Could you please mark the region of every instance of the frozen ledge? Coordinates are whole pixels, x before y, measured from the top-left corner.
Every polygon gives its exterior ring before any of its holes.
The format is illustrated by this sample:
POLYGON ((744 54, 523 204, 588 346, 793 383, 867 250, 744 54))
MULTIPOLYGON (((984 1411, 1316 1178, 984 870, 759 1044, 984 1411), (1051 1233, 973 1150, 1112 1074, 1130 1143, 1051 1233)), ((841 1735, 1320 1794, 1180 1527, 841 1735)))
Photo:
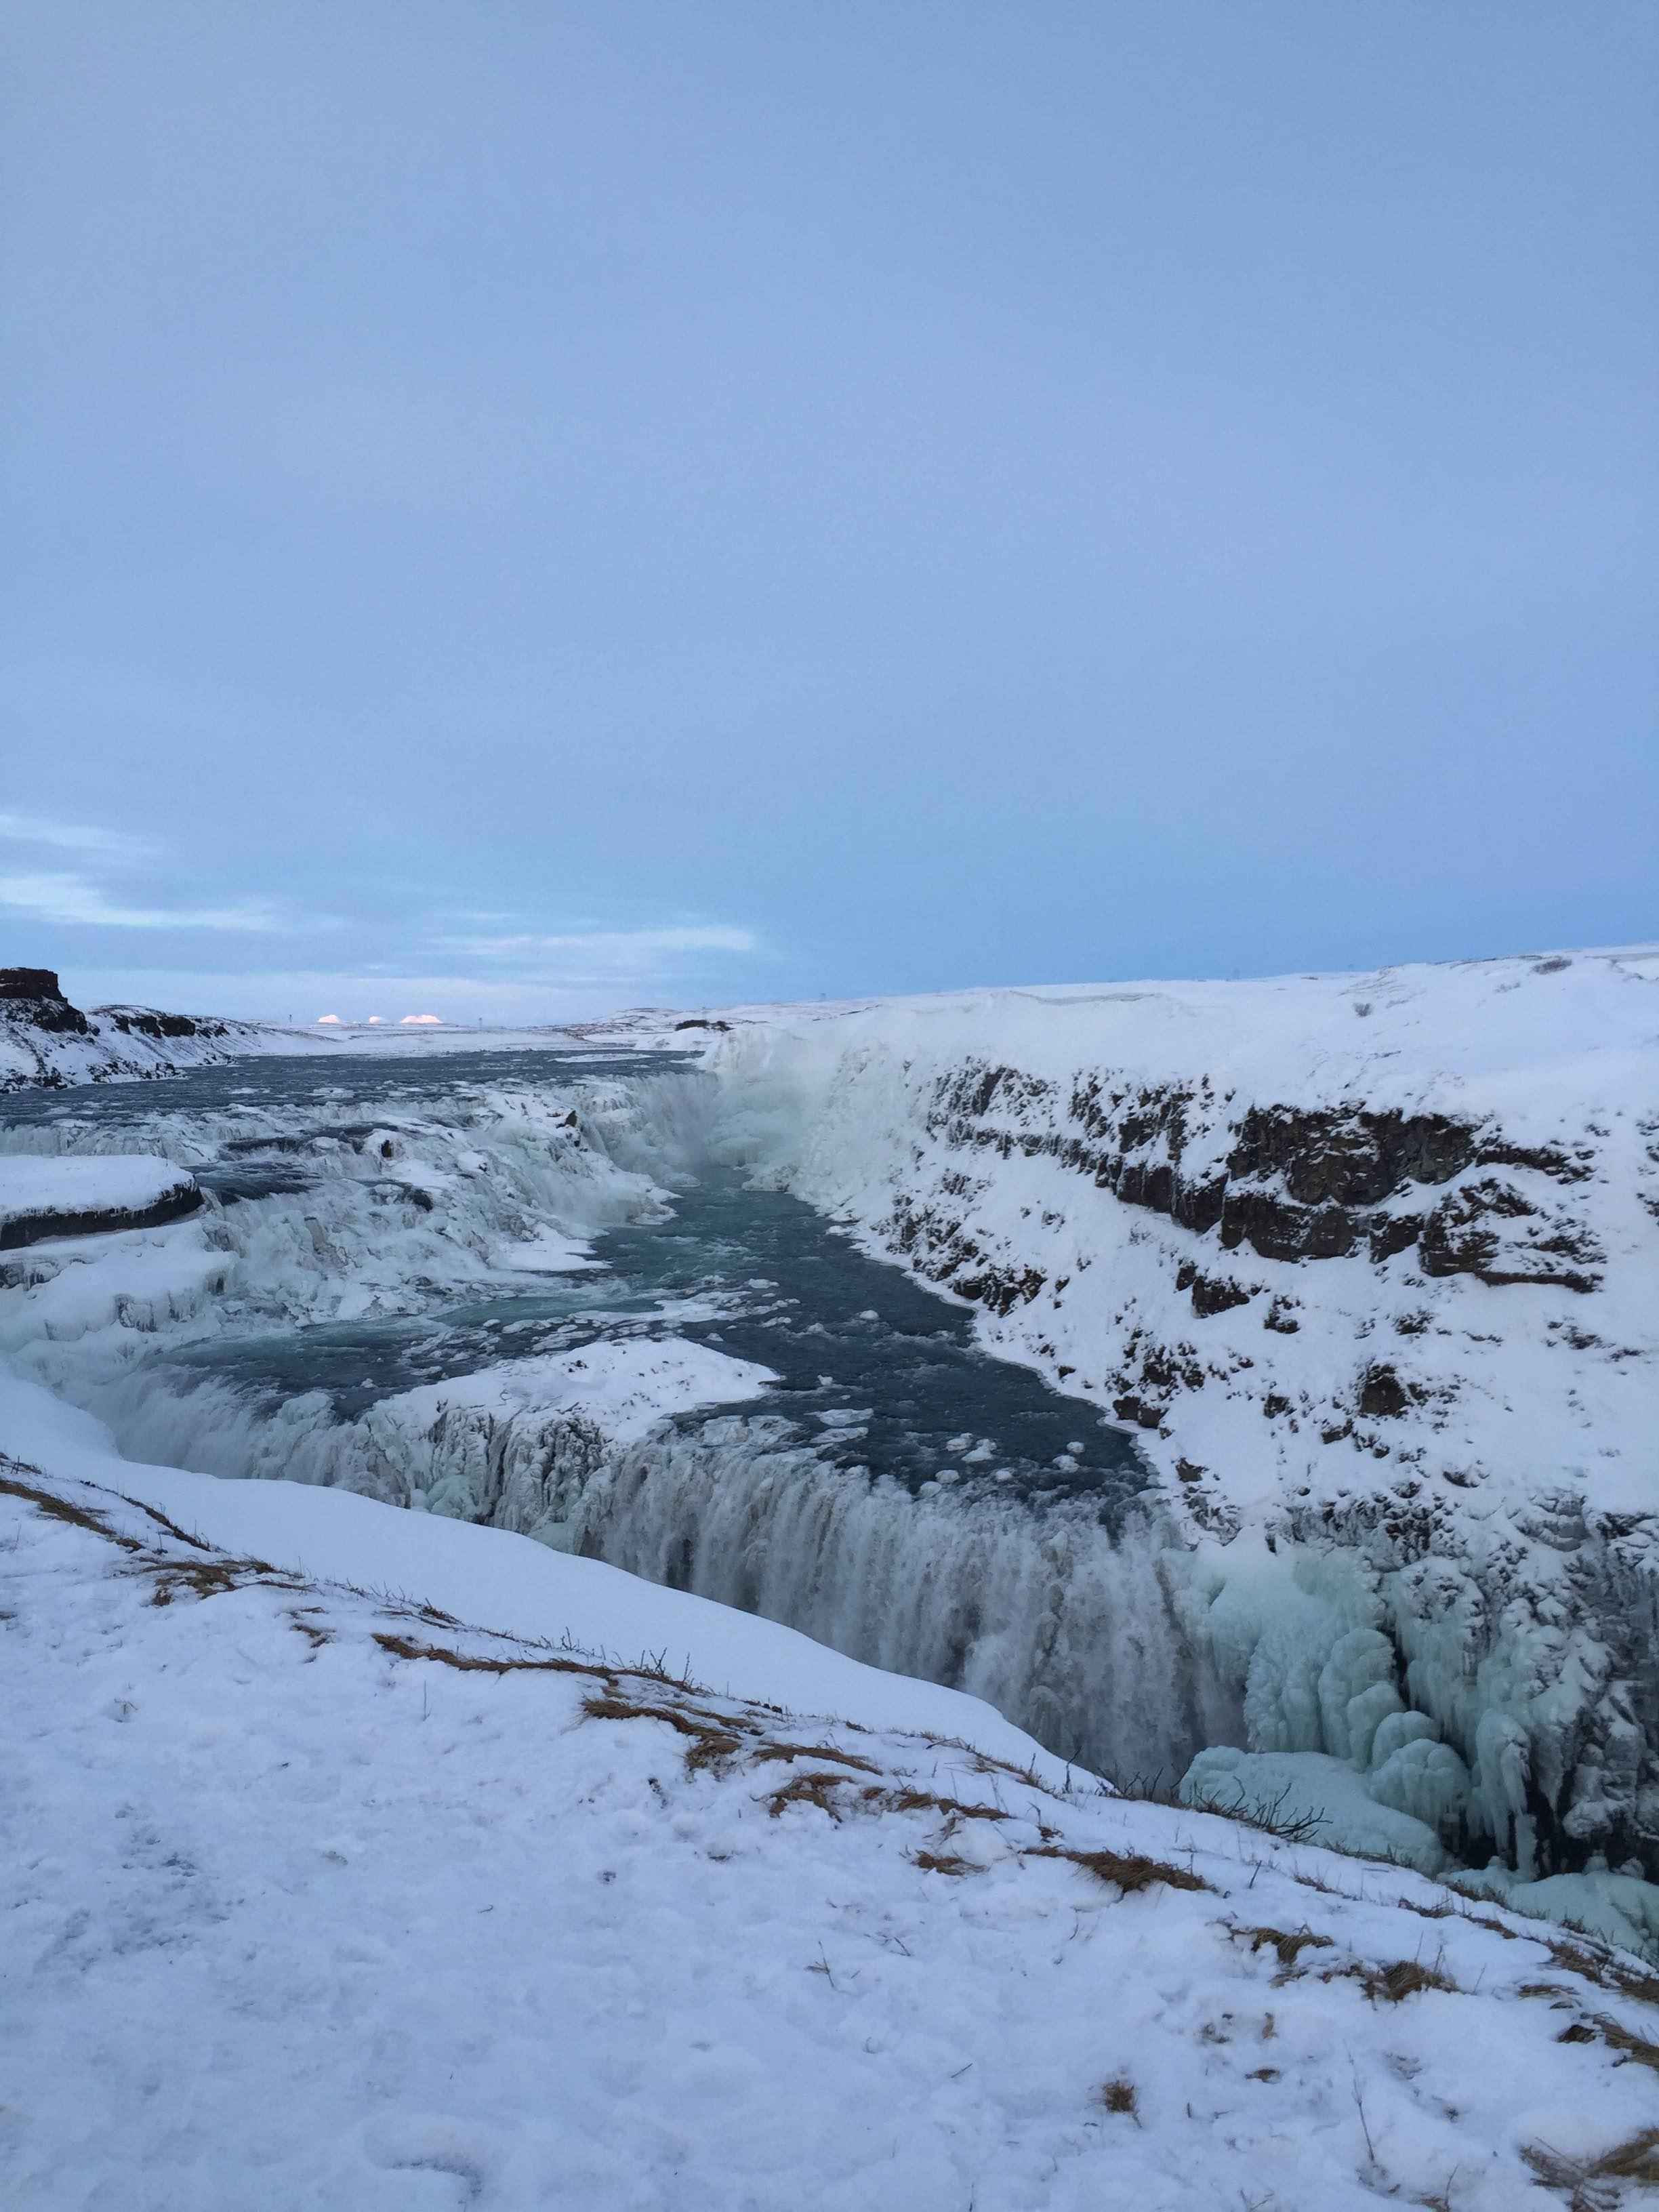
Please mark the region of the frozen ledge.
POLYGON ((0 1159, 0 1249, 15 1249, 53 1238, 159 1225, 186 1215, 202 1206, 202 1194, 191 1173, 167 1160, 150 1156, 41 1158, 21 1156, 0 1159))

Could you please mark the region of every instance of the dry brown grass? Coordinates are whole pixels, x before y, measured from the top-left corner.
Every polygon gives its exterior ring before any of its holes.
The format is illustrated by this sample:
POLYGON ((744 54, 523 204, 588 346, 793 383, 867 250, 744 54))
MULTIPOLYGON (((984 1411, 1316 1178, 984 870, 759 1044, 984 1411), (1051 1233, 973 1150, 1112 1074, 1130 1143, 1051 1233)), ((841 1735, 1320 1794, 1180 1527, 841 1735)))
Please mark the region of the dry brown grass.
POLYGON ((899 1812, 938 1811, 954 1821, 964 1819, 980 1819, 999 1821, 1010 1817, 1004 1808, 971 1803, 914 1789, 883 1793, 886 1808, 899 1812))
POLYGON ((1551 1958, 1557 1966, 1591 1981, 1597 1985, 1646 2003, 1659 2004, 1659 1975, 1603 1947, 1592 1948, 1565 1939, 1545 1939, 1551 1958))
POLYGON ((776 1819, 793 1804, 810 1804, 826 1814, 838 1822, 842 1814, 830 1793, 847 1784, 846 1775, 820 1771, 799 1774, 769 1795, 766 1801, 770 1817, 776 1819))
POLYGON ((1595 2014, 1593 2027, 1583 2023, 1565 2032, 1559 2041, 1579 2041, 1593 2039, 1598 2034, 1604 2045, 1618 2053, 1622 2061, 1638 2063, 1659 2073, 1659 2045, 1629 2030, 1607 2014, 1595 2014))
POLYGON ((419 1643, 394 1632, 374 1631, 373 1640, 392 1656, 409 1660, 440 1663, 461 1672, 484 1672, 499 1675, 516 1672, 549 1672, 580 1674, 611 1684, 615 1679, 610 1670, 595 1664, 558 1656, 534 1657, 465 1654, 450 1647, 419 1643))
POLYGON ((1384 1966, 1363 1960, 1328 1970, 1321 1979, 1350 1978, 1358 1981, 1372 2002, 1385 2002, 1397 2004, 1411 1995, 1429 1990, 1462 1994, 1457 1984, 1434 1966, 1425 1966, 1419 1961, 1402 1960, 1384 1966))
POLYGON ((1137 2099, 1133 2085, 1125 2078, 1118 2077, 1105 2082, 1099 2092, 1101 2102, 1108 2112, 1133 2117, 1136 2114, 1137 2099))
POLYGON ((688 1772, 695 1772, 720 1763, 739 1749, 742 1738, 723 1717, 695 1709, 666 1705, 647 1705, 611 1694, 588 1696, 584 1701, 584 1714, 587 1718, 612 1720, 639 1719, 662 1723, 690 1740, 684 1757, 688 1772))
POLYGON ((973 1862, 951 1854, 934 1853, 923 1850, 912 1854, 912 1863, 923 1870, 953 1876, 963 1876, 985 1870, 973 1862))
POLYGON ((40 1489, 6 1475, 0 1475, 0 1493, 14 1496, 30 1503, 48 1517, 77 1527, 100 1536, 130 1552, 141 1552, 145 1548, 140 1540, 111 1528, 106 1517, 92 1510, 79 1507, 46 1490, 40 1489))
POLYGON ((150 1602, 157 1606, 167 1606, 183 1590, 203 1599, 239 1589, 253 1582, 295 1590, 307 1586, 294 1578, 282 1577, 264 1561, 251 1559, 239 1560, 207 1558, 184 1561, 161 1559, 146 1560, 142 1571, 155 1573, 158 1581, 150 1602))
POLYGON ((1644 2130, 1589 2161, 1567 2158, 1545 2144, 1522 2146, 1522 2156, 1545 2188, 1567 2192, 1569 2212, 1611 2212, 1624 2195, 1620 2184, 1632 2181, 1644 2187, 1659 2186, 1659 2127, 1644 2130))
POLYGON ((1402 1896, 1394 1900, 1401 1908, 1425 1919, 1437 1920, 1456 1917, 1509 1941, 1520 1940, 1520 1932, 1494 1917, 1475 1911, 1467 1892, 1461 1890, 1455 1881, 1448 1876, 1444 1887, 1454 1891, 1460 1902, 1447 1901, 1429 1905, 1402 1896))
MULTIPOLYGON (((136 1571, 158 1577, 152 1603, 165 1607, 183 1589, 202 1599, 240 1588, 252 1580, 277 1580, 277 1571, 268 1562, 254 1558, 239 1559, 210 1556, 180 1561, 151 1551, 141 1539, 112 1526, 106 1516, 8 1474, 0 1474, 0 1492, 23 1499, 48 1518, 83 1529, 137 1556, 136 1571)), ((163 1512, 126 1499, 171 1536, 197 1552, 210 1555, 210 1547, 178 1528, 163 1512)), ((305 1585, 292 1578, 281 1578, 278 1586, 298 1589, 305 1585)), ((9 1460, 8 1465, 17 1468, 21 1463, 9 1460)))
POLYGON ((1136 1854, 1119 1854, 1105 1850, 1089 1851, 1046 1845, 1028 1848, 1023 1856, 1065 1859, 1105 1883, 1115 1885, 1125 1897, 1160 1883, 1174 1889, 1192 1892, 1209 1891, 1212 1887, 1194 1873, 1136 1854))
POLYGON ((185 1545, 198 1551, 210 1552, 214 1547, 202 1538, 184 1529, 160 1509, 144 1501, 132 1498, 122 1493, 123 1501, 153 1521, 167 1534, 185 1545))
POLYGON ((756 1762, 780 1761, 792 1764, 797 1759, 825 1759, 839 1761, 853 1768, 874 1775, 881 1771, 874 1763, 860 1756, 826 1745, 804 1746, 769 1741, 760 1746, 752 1755, 756 1762))
POLYGON ((1266 1926, 1248 1927, 1232 1926, 1226 1930, 1231 1941, 1249 1939, 1252 1955, 1266 1946, 1275 1950, 1282 1972, 1277 1981, 1285 1979, 1297 1970, 1301 1951, 1311 1948, 1330 1948, 1334 1939, 1304 1928, 1296 1931, 1285 1931, 1266 1926))
POLYGON ((921 1739, 933 1748, 958 1751, 967 1758, 974 1772, 983 1774, 1000 1772, 1050 1798, 1057 1794, 1049 1785, 1043 1782, 1032 1765, 1022 1767, 1003 1759, 984 1753, 964 1739, 923 1735, 921 1739))

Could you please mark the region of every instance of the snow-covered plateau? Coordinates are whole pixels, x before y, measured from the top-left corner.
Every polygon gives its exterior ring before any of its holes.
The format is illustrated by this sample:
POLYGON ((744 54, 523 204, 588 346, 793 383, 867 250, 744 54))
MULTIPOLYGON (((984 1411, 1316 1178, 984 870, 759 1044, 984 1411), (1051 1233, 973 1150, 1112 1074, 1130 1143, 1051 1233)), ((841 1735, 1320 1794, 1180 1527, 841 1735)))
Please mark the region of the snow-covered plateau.
MULTIPOLYGON (((383 2096, 293 2046, 295 2110, 315 2094, 304 2170, 271 2150, 268 2194, 239 2202, 1316 2205, 1392 2191, 1464 2212, 1534 2179, 1606 2204, 1654 2179, 1653 2082, 1636 2014, 1546 2023, 1574 2046, 1534 2077, 1522 2053, 1555 1971, 1659 1995, 1604 1942, 1659 1957, 1659 952, 1651 948, 1262 981, 985 993, 641 1016, 577 1030, 156 1039, 162 1083, 48 1077, 0 1100, 0 1217, 32 1224, 0 1260, 0 1448, 96 1525, 21 1498, 17 1558, 81 1547, 64 1570, 27 1585, 15 1649, 51 1662, 11 1720, 43 1775, 68 1714, 86 1775, 47 1775, 40 1802, 91 1822, 88 1791, 125 1803, 147 1754, 81 1684, 129 1669, 113 1705, 153 1711, 161 1766, 191 1756, 188 1701, 209 1696, 312 1778, 364 1880, 401 1852, 368 1979, 286 1953, 296 1990, 314 1973, 319 2005, 377 2047, 418 2001, 397 1915, 462 1881, 446 1853, 505 1853, 476 1903, 423 1907, 416 1949, 474 2087, 445 2101, 424 2040, 386 2061, 383 2096), (837 1984, 824 1898, 873 1896, 858 1865, 941 1914, 937 1984, 901 2030, 890 1990, 861 2057, 824 2074, 821 2108, 872 2117, 835 2152, 811 2127, 717 2179, 661 2049, 611 2019, 616 1993, 569 1993, 603 1939, 645 1988, 647 1960, 680 1947, 685 2002, 713 1976, 722 2012, 702 2045, 762 2053, 719 2094, 820 2109, 784 1968, 715 1972, 727 1821, 750 1821, 769 1902, 837 1984), (1059 1794, 1029 1837, 964 1806, 888 1802, 934 1751, 868 1752, 880 1778, 857 1804, 821 1780, 836 1764, 822 1723, 797 1733, 823 1756, 775 1824, 733 1713, 733 1748, 662 1766, 687 1717, 595 1729, 584 1698, 635 1699, 620 1680, 643 1652, 723 1696, 970 1745, 1059 1794), (648 1884, 624 1943, 610 1905, 555 1945, 560 1996, 466 1991, 459 1912, 548 1918, 552 1860, 648 1884), (162 1581, 191 1607, 135 1612, 135 1576, 91 1564, 183 1540, 129 1523, 106 1492, 157 1507, 191 1535, 319 1583, 315 1649, 266 1571, 162 1581), (1378 2136, 1369 2008, 1413 2114, 1440 2065, 1399 2024, 1469 2006, 1444 2033, 1444 2052, 1498 2075, 1515 2059, 1504 2113, 1437 2081, 1462 2163, 1401 2106, 1426 2163, 1378 2136), (1239 2008, 1191 1965, 1212 1935, 1233 1974, 1281 1977, 1270 2045, 1297 2004, 1314 2007, 1289 2065, 1270 2051, 1241 2077, 1295 2086, 1266 2119, 1217 2087, 1239 2008), (1085 1982, 1076 2020, 1040 1960, 1115 1822, 1110 1849, 1195 1868, 1211 1887, 1110 1882, 1075 1904, 1098 1933, 1111 1999, 1085 1982), (1061 2095, 1079 2020, 1172 2039, 1155 2063, 1186 2088, 1122 2106, 1061 2095), (882 2057, 921 2033, 959 1969, 991 2041, 957 2067, 982 2071, 988 2105, 882 2057), (1372 1975, 1327 1971, 1309 1881, 1382 1915, 1376 1971, 1428 1967, 1399 2002, 1372 1975), (562 1639, 599 1653, 620 1687, 477 1664, 470 1635, 562 1639), (586 2023, 546 2126, 482 2077, 545 2069, 550 2030, 522 2008, 586 2023), (559 2161, 600 2155, 595 2069, 659 2118, 588 2186, 559 2161), (1206 1852, 1283 1883, 1237 1940, 1206 1852), (401 1734, 413 1687, 461 1700, 440 1767, 401 1734), (69 1202, 190 1194, 174 1218, 69 1202), (396 2106, 394 2157, 343 2116, 396 2106), (408 1623, 422 1604, 449 1616, 444 1656, 408 1623)), ((261 1879, 228 1824, 194 1972, 244 1986, 235 1963, 267 1940, 240 1917, 261 1879)), ((41 1846, 46 1912, 68 1926, 78 1873, 69 1843, 41 1846)), ((205 2120, 181 2172, 223 2203, 222 2130, 205 2120)), ((322 1875, 282 1857, 286 1893, 331 1911, 322 1875)), ((173 1836, 154 1790, 145 1833, 164 1889, 173 1836)))

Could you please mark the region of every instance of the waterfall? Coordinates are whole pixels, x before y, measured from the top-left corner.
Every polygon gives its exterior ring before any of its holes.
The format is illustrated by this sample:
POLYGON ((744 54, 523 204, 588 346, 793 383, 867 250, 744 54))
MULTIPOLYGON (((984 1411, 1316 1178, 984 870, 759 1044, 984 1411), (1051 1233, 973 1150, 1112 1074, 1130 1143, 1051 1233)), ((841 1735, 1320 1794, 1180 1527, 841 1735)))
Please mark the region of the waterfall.
POLYGON ((632 1572, 775 1619, 870 1664, 939 1681, 982 1698, 1060 1756, 1109 1776, 1177 1778, 1199 1746, 1229 1733, 1228 1692, 1181 1632, 1165 1577, 1177 1565, 1154 1515, 1132 1510, 1115 1532, 1079 1502, 1039 1506, 986 1496, 916 1498, 898 1483, 837 1467, 791 1441, 775 1420, 731 1416, 667 1430, 604 1463, 586 1486, 583 1547, 632 1572))
POLYGON ((986 1493, 917 1498, 895 1480, 836 1465, 800 1441, 794 1425, 771 1416, 727 1415, 665 1423, 620 1449, 580 1417, 451 1406, 412 1419, 408 1401, 386 1400, 354 1421, 335 1419, 322 1391, 264 1405, 218 1377, 160 1388, 155 1370, 131 1369, 105 1382, 90 1401, 129 1455, 233 1477, 276 1477, 345 1487, 392 1503, 509 1528, 793 1627, 861 1662, 961 1688, 987 1701, 1058 1754, 1097 1772, 1173 1784, 1202 1745, 1242 1737, 1237 1696, 1181 1625, 1176 1588, 1187 1564, 1153 1512, 1133 1507, 1113 1529, 1083 1500, 1032 1503, 986 1493))

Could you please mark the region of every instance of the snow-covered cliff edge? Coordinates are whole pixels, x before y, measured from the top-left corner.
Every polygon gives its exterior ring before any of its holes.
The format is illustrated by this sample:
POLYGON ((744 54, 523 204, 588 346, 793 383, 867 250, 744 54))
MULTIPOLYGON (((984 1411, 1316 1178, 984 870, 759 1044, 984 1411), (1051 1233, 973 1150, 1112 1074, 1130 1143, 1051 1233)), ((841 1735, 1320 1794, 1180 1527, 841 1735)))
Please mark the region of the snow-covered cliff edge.
POLYGON ((1230 1771, 1241 1795, 1277 1796, 1297 1754, 1342 1760, 1373 1803, 1421 1824, 1467 1861, 1495 1848, 1523 1878, 1568 1869, 1659 1870, 1659 948, 1261 981, 975 993, 845 1006, 731 1010, 709 1057, 725 1087, 724 1146, 981 1310, 987 1341, 1138 1425, 1189 1553, 1166 1553, 1172 1603, 1238 1696, 1247 1757, 1230 1771))
POLYGON ((214 1065, 252 1048, 254 1024, 167 1013, 136 1006, 110 1006, 83 1012, 68 1000, 53 970, 0 967, 0 1093, 36 1085, 52 1088, 112 1079, 138 1079, 175 1073, 186 1067, 214 1065))

